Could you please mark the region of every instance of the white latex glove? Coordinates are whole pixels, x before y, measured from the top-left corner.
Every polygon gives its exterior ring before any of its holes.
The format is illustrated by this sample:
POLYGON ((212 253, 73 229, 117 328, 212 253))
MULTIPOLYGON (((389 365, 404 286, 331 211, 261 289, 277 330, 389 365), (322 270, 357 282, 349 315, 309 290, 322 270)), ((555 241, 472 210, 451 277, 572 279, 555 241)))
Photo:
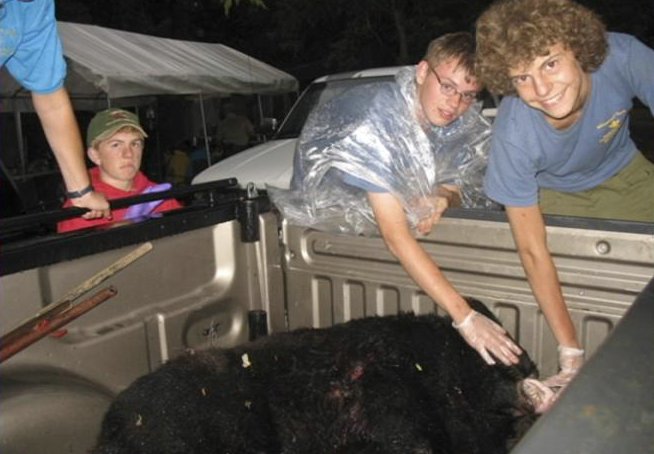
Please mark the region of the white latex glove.
POLYGON ((519 382, 520 389, 523 395, 532 405, 536 414, 540 414, 544 413, 551 408, 552 404, 556 401, 557 394, 555 394, 553 390, 536 379, 527 378, 519 382))
POLYGON ((487 364, 492 365, 496 363, 491 354, 507 365, 516 364, 522 351, 509 337, 504 329, 499 325, 482 314, 472 310, 460 324, 452 323, 453 327, 457 329, 466 342, 476 350, 480 354, 487 364))
POLYGON ((563 388, 570 382, 584 363, 584 350, 566 346, 558 345, 560 373, 556 374, 543 381, 545 385, 551 388, 563 388))

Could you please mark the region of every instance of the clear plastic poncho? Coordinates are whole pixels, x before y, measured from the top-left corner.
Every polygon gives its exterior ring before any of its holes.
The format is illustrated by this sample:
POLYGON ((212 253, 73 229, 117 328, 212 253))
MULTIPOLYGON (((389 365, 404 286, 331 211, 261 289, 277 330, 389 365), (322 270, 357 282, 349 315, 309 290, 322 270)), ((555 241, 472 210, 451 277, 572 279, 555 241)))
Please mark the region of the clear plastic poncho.
POLYGON ((377 226, 366 195, 369 189, 392 193, 401 203, 413 229, 420 220, 430 217, 434 212, 433 197, 440 184, 455 184, 461 189, 463 207, 491 208, 497 206, 484 196, 482 184, 490 138, 490 123, 479 114, 480 105, 470 107, 464 115, 446 127, 436 127, 420 120, 423 116, 417 97, 414 67, 406 67, 399 72, 394 82, 371 83, 355 87, 317 108, 309 115, 296 148, 293 177, 290 190, 267 187, 270 197, 285 218, 294 224, 309 226, 322 230, 369 235, 377 233, 377 226))

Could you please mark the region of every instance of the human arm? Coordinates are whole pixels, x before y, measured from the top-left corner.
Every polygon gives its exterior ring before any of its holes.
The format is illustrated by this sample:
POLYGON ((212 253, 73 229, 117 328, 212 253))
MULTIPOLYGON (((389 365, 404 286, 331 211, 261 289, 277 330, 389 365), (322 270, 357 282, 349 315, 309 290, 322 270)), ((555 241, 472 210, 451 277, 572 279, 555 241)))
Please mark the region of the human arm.
POLYGON ((559 360, 562 370, 567 376, 566 384, 583 362, 583 354, 576 336, 576 331, 564 300, 555 265, 547 246, 545 225, 540 208, 536 205, 524 207, 506 207, 506 211, 511 227, 515 243, 525 272, 535 298, 560 346, 559 351, 560 355, 559 360))
MULTIPOLYGON (((89 186, 90 181, 84 160, 83 147, 78 127, 68 95, 64 87, 46 94, 32 93, 32 100, 49 144, 52 149, 63 177, 67 191, 79 191, 89 186)), ((110 217, 109 205, 104 195, 93 190, 78 198, 70 199, 76 207, 88 208, 90 211, 84 214, 84 218, 89 219, 103 217, 110 217)))
MULTIPOLYGON (((14 53, 5 65, 12 75, 23 87, 31 92, 34 107, 59 166, 68 192, 77 192, 89 187, 89 177, 84 164, 84 152, 78 127, 69 98, 63 86, 66 70, 66 65, 62 53, 62 47, 57 31, 57 24, 54 13, 54 1, 42 1, 40 2, 22 2, 20 6, 23 16, 21 40, 14 53)), ((94 192, 90 192, 73 199, 75 206, 92 209, 83 216, 88 219, 109 215, 109 206, 104 196, 94 192)))
POLYGON ((399 261, 408 274, 426 294, 449 314, 455 324, 460 325, 468 318, 468 323, 463 330, 459 331, 467 342, 476 349, 489 364, 493 363, 488 352, 507 365, 518 361, 519 347, 513 343, 501 327, 480 314, 469 319, 472 312, 471 307, 446 278, 435 261, 415 239, 409 227, 405 213, 401 204, 392 194, 368 192, 368 198, 374 213, 381 234, 389 250, 399 261))

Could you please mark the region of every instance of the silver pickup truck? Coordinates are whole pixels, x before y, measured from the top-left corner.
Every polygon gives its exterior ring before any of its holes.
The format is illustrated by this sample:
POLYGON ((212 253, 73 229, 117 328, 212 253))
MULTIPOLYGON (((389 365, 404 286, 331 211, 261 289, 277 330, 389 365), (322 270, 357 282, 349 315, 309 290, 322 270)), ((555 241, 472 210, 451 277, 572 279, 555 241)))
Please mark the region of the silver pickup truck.
MULTIPOLYGON (((54 221, 70 214, 54 212, 0 220, 0 349, 0 451, 4 454, 85 454, 98 433, 102 416, 114 396, 137 378, 188 348, 209 346, 232 347, 264 332, 286 331, 302 327, 325 327, 359 317, 410 311, 424 313, 436 310, 433 302, 416 287, 379 237, 366 238, 327 233, 289 224, 277 215, 264 192, 243 188, 236 179, 225 179, 210 169, 196 179, 195 186, 158 194, 186 199, 187 207, 141 223, 60 235, 46 233, 54 221), (27 336, 46 330, 53 303, 67 302, 74 293, 78 305, 104 290, 111 292, 107 300, 36 342, 16 347, 16 328, 31 326, 27 336), (147 252, 118 271, 114 265, 145 246, 147 252)), ((550 413, 540 419, 524 439, 529 449, 517 445, 516 452, 652 452, 654 428, 654 356, 650 352, 654 339, 654 289, 644 289, 654 274, 654 224, 547 217, 548 239, 572 316, 590 361, 550 413), (568 438, 556 438, 557 449, 548 449, 562 425, 568 438)), ((554 374, 557 364, 556 344, 526 282, 505 216, 501 211, 450 210, 429 236, 419 239, 461 293, 484 301, 537 363, 542 375, 554 374)), ((332 81, 342 85, 350 76, 322 79, 307 91, 316 101, 332 81)), ((292 147, 293 133, 286 137, 279 136, 268 145, 292 147)), ((302 95, 294 111, 306 107, 302 95)), ((242 152, 243 157, 256 155, 260 150, 242 152)), ((291 125, 293 112, 284 124, 291 125)), ((275 153, 265 153, 275 162, 275 153)))
MULTIPOLYGON (((141 375, 188 348, 211 346, 230 347, 246 341, 253 335, 251 320, 263 320, 264 331, 275 332, 304 327, 324 327, 358 317, 402 311, 429 312, 436 307, 412 282, 378 237, 366 238, 325 233, 288 224, 277 217, 265 195, 241 190, 234 180, 195 199, 185 208, 157 219, 108 229, 65 234, 25 235, 36 224, 48 222, 47 216, 1 219, 0 285, 2 313, 0 328, 4 340, 17 326, 41 313, 48 304, 62 300, 82 283, 103 272, 146 243, 152 249, 78 298, 83 299, 101 289, 110 288, 116 295, 53 333, 15 353, 0 364, 0 448, 4 454, 86 453, 99 429, 100 420, 112 397, 141 375)), ((550 243, 573 318, 591 362, 654 273, 654 232, 651 224, 547 218, 550 243)), ((508 225, 502 213, 451 210, 432 233, 420 240, 461 292, 484 301, 535 360, 544 375, 556 369, 556 344, 531 294, 516 253, 508 225)), ((643 393, 625 401, 637 419, 627 429, 595 407, 578 409, 584 415, 597 418, 595 426, 611 423, 616 437, 630 437, 640 429, 652 440, 654 400, 651 389, 654 367, 651 352, 639 361, 635 352, 648 352, 652 344, 651 324, 648 338, 619 353, 636 361, 618 372, 628 379, 631 392, 643 393), (637 370, 645 370, 645 379, 638 379, 637 370)), ((654 317, 654 301, 648 299, 642 323, 654 317)))

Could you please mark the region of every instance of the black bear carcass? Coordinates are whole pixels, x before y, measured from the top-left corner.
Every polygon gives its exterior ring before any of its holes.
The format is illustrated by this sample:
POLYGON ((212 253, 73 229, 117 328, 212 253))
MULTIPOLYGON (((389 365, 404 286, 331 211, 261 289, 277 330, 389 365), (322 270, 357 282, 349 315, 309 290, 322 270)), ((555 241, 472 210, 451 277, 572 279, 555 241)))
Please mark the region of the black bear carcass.
MULTIPOLYGON (((394 316, 362 318, 324 329, 305 329, 271 335, 231 349, 211 349, 187 353, 162 365, 159 369, 138 379, 118 396, 106 413, 94 454, 100 454, 375 453, 423 453, 484 454, 505 453, 537 417, 532 399, 541 391, 529 378, 536 375, 536 366, 525 353, 517 366, 488 366, 451 325, 450 319, 434 315, 401 314, 394 316)), ((490 315, 484 306, 474 301, 476 309, 490 315)))

